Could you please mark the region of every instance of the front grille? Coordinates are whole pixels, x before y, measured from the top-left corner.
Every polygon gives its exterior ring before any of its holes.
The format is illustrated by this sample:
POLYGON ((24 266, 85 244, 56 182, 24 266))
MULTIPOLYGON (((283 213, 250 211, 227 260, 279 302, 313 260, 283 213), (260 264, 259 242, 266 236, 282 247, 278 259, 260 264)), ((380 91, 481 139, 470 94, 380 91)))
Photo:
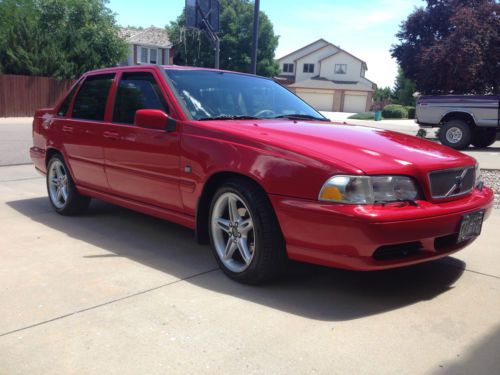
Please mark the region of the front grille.
POLYGON ((432 198, 438 199, 441 198, 449 198, 463 195, 468 193, 473 189, 475 181, 475 167, 460 167, 462 168, 457 168, 435 171, 429 173, 430 186, 432 198))

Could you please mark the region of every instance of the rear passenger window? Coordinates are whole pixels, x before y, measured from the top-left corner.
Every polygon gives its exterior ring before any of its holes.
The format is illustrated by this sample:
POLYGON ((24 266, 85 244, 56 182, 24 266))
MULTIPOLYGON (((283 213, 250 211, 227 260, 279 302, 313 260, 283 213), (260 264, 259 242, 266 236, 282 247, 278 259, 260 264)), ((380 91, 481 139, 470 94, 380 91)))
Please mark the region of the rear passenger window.
POLYGON ((114 74, 106 74, 87 77, 81 87, 75 99, 72 112, 72 118, 100 121, 103 121, 105 112, 107 97, 114 78, 114 74))
POLYGON ((168 113, 168 107, 161 91, 153 75, 148 72, 132 72, 130 73, 124 73, 120 81, 116 95, 113 118, 113 122, 128 124, 133 124, 134 120, 135 112, 140 109, 158 109, 168 113))

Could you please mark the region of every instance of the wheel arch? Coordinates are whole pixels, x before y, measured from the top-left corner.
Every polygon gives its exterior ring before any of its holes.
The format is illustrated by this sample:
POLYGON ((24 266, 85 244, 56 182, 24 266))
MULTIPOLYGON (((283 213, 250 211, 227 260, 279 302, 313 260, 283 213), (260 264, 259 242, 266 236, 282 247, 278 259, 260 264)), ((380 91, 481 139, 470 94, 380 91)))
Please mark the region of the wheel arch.
POLYGON ((64 156, 62 152, 56 148, 50 147, 51 148, 47 148, 45 158, 45 165, 47 166, 50 160, 54 155, 58 154, 62 156, 64 159, 64 156))
POLYGON ((441 119, 440 123, 443 124, 449 121, 454 120, 461 120, 471 127, 475 127, 476 125, 475 119, 473 114, 465 111, 450 111, 445 114, 441 119))
POLYGON ((204 184, 202 192, 198 200, 196 212, 195 234, 197 242, 201 244, 208 244, 209 242, 208 224, 209 216, 209 211, 212 198, 219 186, 228 180, 236 178, 242 179, 250 182, 267 194, 260 182, 253 178, 241 173, 225 171, 220 171, 211 175, 204 184))

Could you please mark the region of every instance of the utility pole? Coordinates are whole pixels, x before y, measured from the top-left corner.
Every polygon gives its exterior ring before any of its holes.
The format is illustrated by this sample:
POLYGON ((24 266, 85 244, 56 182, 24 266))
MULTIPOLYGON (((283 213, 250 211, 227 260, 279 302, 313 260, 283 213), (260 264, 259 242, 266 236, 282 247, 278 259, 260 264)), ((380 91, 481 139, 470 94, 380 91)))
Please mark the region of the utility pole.
POLYGON ((215 41, 215 69, 219 69, 220 50, 220 39, 217 37, 215 41))
POLYGON ((255 0, 254 5, 254 11, 253 30, 253 34, 252 57, 252 63, 251 72, 252 74, 256 74, 257 70, 257 60, 258 38, 259 16, 260 0, 255 0))

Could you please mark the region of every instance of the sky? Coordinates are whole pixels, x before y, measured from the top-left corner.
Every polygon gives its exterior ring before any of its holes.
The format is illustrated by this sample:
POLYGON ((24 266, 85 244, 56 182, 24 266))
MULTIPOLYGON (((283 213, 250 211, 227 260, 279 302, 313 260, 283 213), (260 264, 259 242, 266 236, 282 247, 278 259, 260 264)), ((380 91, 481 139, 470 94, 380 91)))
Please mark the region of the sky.
MULTIPOLYGON (((276 55, 277 59, 320 38, 323 38, 365 61, 369 67, 365 77, 377 83, 378 87, 393 86, 397 71, 397 62, 390 57, 390 46, 398 41, 395 36, 401 22, 416 8, 424 5, 424 0, 260 0, 260 9, 267 14, 274 26, 275 34, 280 36, 276 55)), ((122 26, 152 26, 163 27, 176 18, 182 11, 186 0, 111 0, 108 5, 116 14, 118 24, 122 26)))

